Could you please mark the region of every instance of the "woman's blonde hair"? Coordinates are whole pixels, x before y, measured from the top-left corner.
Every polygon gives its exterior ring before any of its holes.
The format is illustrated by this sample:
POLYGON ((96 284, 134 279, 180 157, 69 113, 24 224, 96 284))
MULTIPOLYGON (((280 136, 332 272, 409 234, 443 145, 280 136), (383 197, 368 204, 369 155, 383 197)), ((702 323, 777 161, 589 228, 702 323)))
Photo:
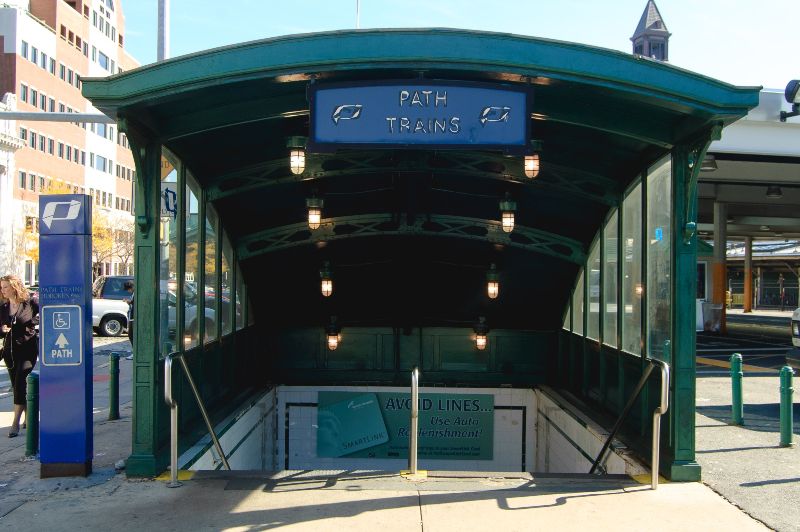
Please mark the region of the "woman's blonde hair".
POLYGON ((21 302, 29 300, 30 296, 28 291, 25 287, 21 279, 14 275, 7 275, 0 277, 0 281, 4 281, 8 283, 14 292, 17 300, 21 302))

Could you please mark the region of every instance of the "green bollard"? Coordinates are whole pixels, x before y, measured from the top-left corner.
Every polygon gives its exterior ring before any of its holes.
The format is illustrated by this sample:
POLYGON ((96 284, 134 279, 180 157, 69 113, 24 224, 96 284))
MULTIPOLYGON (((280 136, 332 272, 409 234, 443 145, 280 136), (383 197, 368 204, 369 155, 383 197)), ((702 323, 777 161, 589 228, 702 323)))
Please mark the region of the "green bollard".
POLYGON ((738 353, 734 353, 730 359, 730 368, 732 383, 732 405, 731 424, 736 425, 743 425, 743 410, 742 387, 743 374, 742 367, 742 356, 738 353))
POLYGON ((31 372, 26 378, 27 386, 26 401, 27 403, 25 416, 26 430, 26 444, 25 457, 34 457, 38 454, 39 436, 39 373, 31 372))
POLYGON ((789 366, 784 366, 780 372, 780 446, 787 447, 793 446, 793 369, 789 366))
POLYGON ((116 420, 120 419, 119 410, 119 354, 113 351, 110 356, 110 362, 109 366, 110 370, 109 393, 109 411, 108 420, 116 420))

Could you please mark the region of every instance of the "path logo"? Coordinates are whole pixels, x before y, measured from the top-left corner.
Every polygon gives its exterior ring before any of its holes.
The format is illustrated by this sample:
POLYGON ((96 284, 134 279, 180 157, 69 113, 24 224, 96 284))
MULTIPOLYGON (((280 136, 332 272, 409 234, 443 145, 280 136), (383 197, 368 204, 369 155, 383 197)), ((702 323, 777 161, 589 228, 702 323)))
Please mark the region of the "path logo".
POLYGON ((46 204, 42 213, 41 221, 50 229, 53 222, 56 221, 68 221, 77 219, 80 213, 81 203, 80 201, 73 200, 66 202, 51 202, 46 204), (68 209, 65 216, 56 216, 56 211, 58 207, 63 205, 68 206, 68 209))

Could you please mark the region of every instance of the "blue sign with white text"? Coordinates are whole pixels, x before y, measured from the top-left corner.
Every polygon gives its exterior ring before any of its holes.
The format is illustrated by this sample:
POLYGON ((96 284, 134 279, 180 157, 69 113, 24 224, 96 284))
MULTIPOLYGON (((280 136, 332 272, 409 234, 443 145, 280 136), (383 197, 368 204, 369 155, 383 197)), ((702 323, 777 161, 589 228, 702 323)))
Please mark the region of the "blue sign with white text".
POLYGON ((83 346, 81 325, 82 321, 81 307, 77 305, 52 305, 42 307, 40 321, 42 361, 43 365, 80 365, 82 361, 83 346))
POLYGON ((92 349, 91 294, 92 203, 90 195, 43 195, 39 197, 40 227, 39 249, 40 253, 39 292, 40 316, 40 460, 42 477, 61 476, 85 476, 91 473, 93 452, 92 349))
POLYGON ((530 145, 530 91, 506 86, 433 82, 397 82, 370 86, 314 85, 311 94, 311 137, 308 147, 310 151, 323 151, 343 146, 378 146, 395 145, 400 147, 420 145, 444 148, 468 148, 481 146, 513 153, 526 153, 530 145))

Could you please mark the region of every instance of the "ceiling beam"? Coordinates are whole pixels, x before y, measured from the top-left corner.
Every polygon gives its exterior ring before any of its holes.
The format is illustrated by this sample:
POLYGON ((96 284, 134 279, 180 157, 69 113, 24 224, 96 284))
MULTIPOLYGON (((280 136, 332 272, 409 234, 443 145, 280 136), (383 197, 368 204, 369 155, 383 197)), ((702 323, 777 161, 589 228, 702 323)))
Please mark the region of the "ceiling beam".
POLYGON ((465 239, 512 247, 547 255, 578 264, 584 264, 586 257, 585 247, 578 241, 546 231, 517 225, 512 233, 504 233, 499 221, 454 216, 434 215, 426 217, 418 217, 412 224, 403 216, 398 217, 389 213, 381 213, 324 219, 317 230, 310 230, 306 223, 301 223, 272 228, 241 237, 236 241, 238 257, 244 259, 289 248, 352 238, 376 236, 427 236, 465 239))

